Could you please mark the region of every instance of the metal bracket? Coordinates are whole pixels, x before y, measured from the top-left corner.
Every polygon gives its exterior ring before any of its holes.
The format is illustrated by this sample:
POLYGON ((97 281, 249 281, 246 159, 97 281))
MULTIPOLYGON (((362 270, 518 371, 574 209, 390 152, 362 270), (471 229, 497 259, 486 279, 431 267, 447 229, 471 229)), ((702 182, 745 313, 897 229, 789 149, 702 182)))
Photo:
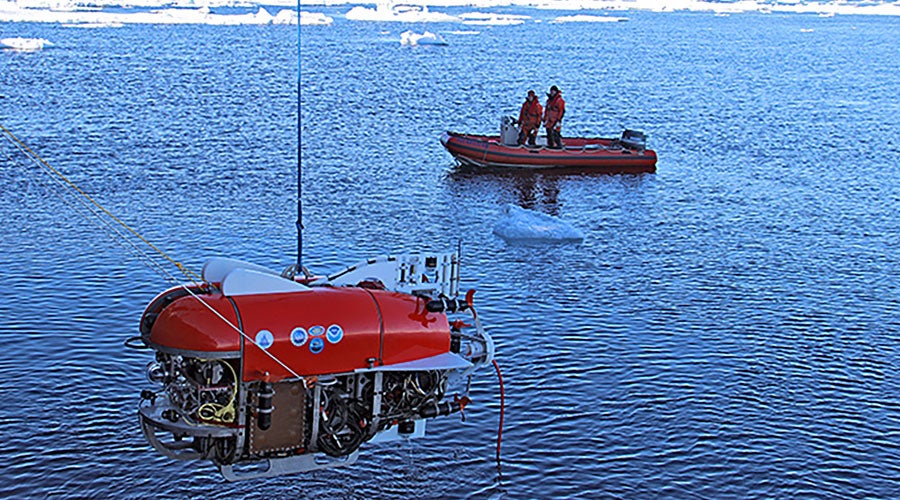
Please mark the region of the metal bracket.
POLYGON ((249 479, 274 477, 284 475, 351 465, 356 462, 359 454, 358 450, 345 457, 334 458, 323 454, 306 454, 282 458, 268 459, 242 466, 236 471, 233 465, 220 465, 219 468, 222 475, 225 479, 232 482, 249 479))

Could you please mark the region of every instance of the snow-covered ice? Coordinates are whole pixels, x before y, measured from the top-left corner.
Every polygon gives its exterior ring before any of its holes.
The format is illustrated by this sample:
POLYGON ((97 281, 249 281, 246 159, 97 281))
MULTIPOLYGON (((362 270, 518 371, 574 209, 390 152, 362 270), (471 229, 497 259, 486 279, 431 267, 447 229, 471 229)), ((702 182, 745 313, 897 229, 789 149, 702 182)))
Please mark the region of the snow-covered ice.
POLYGON ((569 242, 581 242, 584 238, 583 232, 557 217, 527 209, 511 204, 504 206, 502 215, 493 229, 493 233, 508 242, 520 243, 569 242))

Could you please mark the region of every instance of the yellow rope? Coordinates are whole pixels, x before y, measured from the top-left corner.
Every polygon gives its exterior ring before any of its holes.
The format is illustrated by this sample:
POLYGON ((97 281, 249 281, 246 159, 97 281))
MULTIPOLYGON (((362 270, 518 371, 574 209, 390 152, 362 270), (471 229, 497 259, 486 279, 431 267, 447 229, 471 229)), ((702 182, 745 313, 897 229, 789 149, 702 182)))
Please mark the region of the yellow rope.
POLYGON ((109 217, 160 255, 174 265, 189 279, 197 283, 203 281, 201 277, 170 257, 164 252, 142 236, 139 233, 100 204, 62 173, 53 167, 41 157, 33 151, 0 122, 0 129, 13 141, 22 149, 60 178, 72 188, 109 217))
MULTIPOLYGON (((173 264, 189 279, 196 285, 203 282, 202 278, 189 270, 180 263, 174 260, 97 202, 63 174, 50 165, 20 140, 6 127, 0 124, 0 129, 19 147, 37 160, 109 217, 150 247, 167 260, 173 264)), ((298 379, 305 382, 305 378, 300 375, 266 349, 262 347, 251 337, 227 319, 213 307, 194 293, 187 285, 179 285, 212 313, 218 317, 241 336, 260 349, 260 351, 298 379)), ((232 400, 225 408, 207 407, 207 409, 213 410, 213 418, 218 418, 224 421, 228 418, 235 418, 228 414, 230 409, 233 413, 234 395, 232 393, 232 400)), ((160 270, 161 266, 155 264, 160 270)))

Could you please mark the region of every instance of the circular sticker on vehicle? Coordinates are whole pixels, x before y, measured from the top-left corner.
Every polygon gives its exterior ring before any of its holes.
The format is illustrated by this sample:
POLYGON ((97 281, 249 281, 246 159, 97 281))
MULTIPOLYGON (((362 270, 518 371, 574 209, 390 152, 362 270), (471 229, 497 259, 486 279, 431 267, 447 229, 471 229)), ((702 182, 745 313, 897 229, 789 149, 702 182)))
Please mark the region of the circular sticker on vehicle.
POLYGON ((299 327, 294 329, 291 333, 290 338, 292 344, 299 347, 304 345, 307 341, 309 336, 306 330, 299 327))
POLYGON ((336 324, 332 324, 334 325, 329 326, 326 332, 326 338, 330 343, 335 344, 341 341, 344 335, 344 332, 341 326, 336 324))
POLYGON ((325 333, 325 329, 324 327, 320 325, 316 325, 309 328, 309 335, 313 337, 320 337, 324 335, 325 333))
POLYGON ((255 343, 261 348, 265 350, 272 346, 274 342, 274 336, 270 331, 266 330, 260 330, 256 335, 255 339, 255 343))
POLYGON ((320 337, 315 337, 310 340, 309 345, 309 349, 311 353, 315 354, 319 354, 323 350, 325 345, 324 340, 320 337))

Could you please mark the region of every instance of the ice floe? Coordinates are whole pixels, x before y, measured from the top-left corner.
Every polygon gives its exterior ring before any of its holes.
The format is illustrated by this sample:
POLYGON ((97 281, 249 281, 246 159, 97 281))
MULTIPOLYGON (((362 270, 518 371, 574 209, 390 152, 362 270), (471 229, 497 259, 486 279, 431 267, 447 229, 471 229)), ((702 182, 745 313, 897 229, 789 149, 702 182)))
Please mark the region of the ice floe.
POLYGON ((421 34, 416 33, 412 31, 406 31, 401 34, 401 45, 406 46, 429 45, 448 45, 444 38, 438 34, 427 31, 421 34))
MULTIPOLYGON (((211 12, 208 5, 193 8, 173 7, 134 12, 114 12, 100 11, 98 7, 75 7, 65 4, 50 8, 29 8, 27 2, 16 2, 0 0, 0 22, 21 22, 56 23, 71 27, 114 27, 126 24, 196 24, 219 25, 241 25, 298 24, 297 10, 282 9, 274 16, 261 6, 256 7, 256 11, 242 14, 219 14, 211 12)), ((128 7, 133 5, 124 2, 128 7)))
POLYGON ((378 2, 375 9, 359 6, 354 7, 344 15, 348 20, 359 21, 402 22, 456 22, 460 20, 456 17, 445 13, 429 11, 427 7, 422 5, 394 4, 386 2, 378 2))
MULTIPOLYGON (((840 0, 813 1, 809 0, 739 0, 727 1, 699 0, 412 0, 416 4, 398 4, 390 0, 362 2, 358 0, 300 0, 300 6, 326 6, 347 5, 351 7, 345 18, 356 21, 436 22, 447 22, 477 25, 517 25, 532 20, 530 16, 473 12, 458 17, 447 13, 430 11, 429 7, 468 7, 482 9, 513 6, 551 10, 646 11, 662 12, 693 11, 711 12, 721 16, 743 13, 785 13, 816 14, 823 17, 844 15, 900 16, 900 1, 882 0, 851 2, 840 0)), ((116 27, 126 24, 209 24, 213 25, 264 24, 296 24, 300 22, 296 0, 0 0, 0 22, 27 22, 50 23, 81 27, 116 27), (228 7, 230 13, 213 14, 209 8, 228 7), (245 14, 233 13, 236 8, 257 11, 245 14), (274 17, 265 9, 282 8, 274 17), (114 11, 121 6, 129 11, 114 11)), ((555 22, 605 22, 605 16, 574 15, 556 18, 555 22)), ((331 24, 325 14, 309 14, 315 17, 304 16, 304 24, 331 24)))
MULTIPOLYGON (((840 0, 818 2, 814 1, 788 0, 740 0, 727 2, 704 0, 544 0, 533 4, 536 8, 555 10, 603 10, 671 12, 678 11, 698 11, 720 13, 789 13, 879 15, 900 16, 900 2, 890 1, 881 1, 852 3, 840 0)), ((519 0, 513 0, 514 4, 519 0)))
POLYGON ((333 18, 322 13, 316 13, 304 11, 300 11, 299 21, 300 25, 309 26, 320 26, 331 25, 333 22, 333 18))
POLYGON ((43 49, 46 46, 52 46, 53 44, 48 40, 41 38, 34 38, 13 37, 0 39, 0 48, 11 49, 19 51, 35 51, 43 49))
POLYGON ((497 222, 492 232, 508 242, 516 243, 579 242, 585 238, 583 232, 557 217, 522 208, 515 205, 509 204, 504 207, 501 218, 497 222))
POLYGON ((629 19, 622 17, 606 16, 584 15, 574 15, 572 16, 560 16, 551 21, 551 23, 560 23, 583 22, 605 23, 614 22, 623 22, 629 19))
POLYGON ((476 12, 462 14, 459 16, 463 24, 470 25, 500 26, 507 25, 519 25, 524 23, 532 17, 524 15, 496 14, 476 12))
MULTIPOLYGON (((726 1, 704 0, 416 0, 418 4, 434 7, 463 7, 486 8, 515 6, 554 10, 645 11, 665 12, 686 11, 712 12, 721 14, 758 12, 759 13, 800 13, 834 15, 875 15, 900 16, 900 1, 882 0, 851 2, 840 0, 813 1, 807 0, 740 0, 726 1)), ((366 3, 359 0, 300 0, 301 5, 357 5, 366 3)), ((280 0, 266 0, 267 5, 280 0)), ((378 4, 371 0, 368 4, 378 4)))
POLYGON ((84 22, 80 23, 63 23, 61 26, 71 28, 93 29, 108 28, 120 28, 124 26, 124 24, 120 22, 84 22))

